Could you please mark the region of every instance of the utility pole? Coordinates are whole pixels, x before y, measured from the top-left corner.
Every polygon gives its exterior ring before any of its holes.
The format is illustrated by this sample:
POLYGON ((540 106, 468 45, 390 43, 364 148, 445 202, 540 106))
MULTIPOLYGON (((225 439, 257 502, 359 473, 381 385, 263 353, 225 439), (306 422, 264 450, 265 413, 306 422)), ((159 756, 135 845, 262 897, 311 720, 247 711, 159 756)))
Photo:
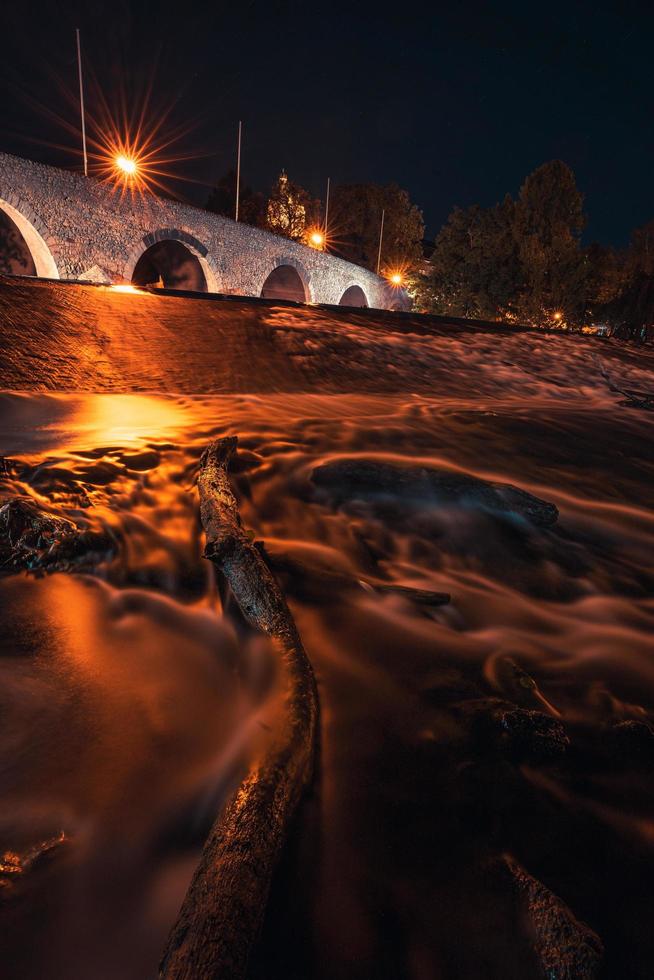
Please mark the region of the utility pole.
POLYGON ((382 210, 381 219, 378 254, 377 267, 377 276, 380 272, 381 260, 382 249, 383 233, 384 225, 385 209, 382 210))
POLYGON ((81 56, 80 35, 80 31, 78 27, 76 31, 77 53, 79 85, 80 99, 81 121, 81 126, 83 150, 84 175, 88 177, 88 164, 86 140, 84 100, 83 88, 81 56))
POLYGON ((240 185, 241 150, 242 126, 242 122, 239 120, 238 131, 237 165, 236 182, 236 191, 235 214, 235 221, 238 222, 239 218, 239 207, 240 185))
POLYGON ((325 242, 327 242, 328 234, 328 221, 329 209, 330 187, 330 177, 327 178, 326 201, 325 207, 324 228, 325 242))

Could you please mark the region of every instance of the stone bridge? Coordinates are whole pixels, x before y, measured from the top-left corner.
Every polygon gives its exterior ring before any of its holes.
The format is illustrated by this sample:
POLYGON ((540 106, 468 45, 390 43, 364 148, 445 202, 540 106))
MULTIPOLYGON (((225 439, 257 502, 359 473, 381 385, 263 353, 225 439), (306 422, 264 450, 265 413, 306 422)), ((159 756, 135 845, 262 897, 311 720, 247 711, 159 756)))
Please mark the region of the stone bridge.
POLYGON ((0 268, 14 273, 109 284, 131 283, 219 293, 290 299, 300 302, 366 306, 385 309, 401 308, 403 297, 385 281, 368 270, 328 254, 198 208, 150 195, 134 197, 98 180, 5 154, 0 152, 0 250, 0 268))

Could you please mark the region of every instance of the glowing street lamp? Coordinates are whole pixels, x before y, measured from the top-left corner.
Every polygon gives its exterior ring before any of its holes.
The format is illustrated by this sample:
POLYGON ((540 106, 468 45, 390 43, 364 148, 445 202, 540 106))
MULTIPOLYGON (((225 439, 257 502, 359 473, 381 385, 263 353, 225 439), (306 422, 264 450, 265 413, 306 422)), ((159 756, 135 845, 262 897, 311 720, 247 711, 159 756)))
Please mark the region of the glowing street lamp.
POLYGON ((315 228, 308 231, 307 236, 307 242, 309 246, 315 249, 320 250, 324 249, 326 240, 325 235, 322 230, 318 228, 315 228))
POLYGON ((404 281, 404 277, 400 271, 396 271, 389 273, 387 277, 389 282, 395 287, 398 288, 402 286, 404 281))
POLYGON ((115 159, 116 168, 121 172, 128 177, 134 176, 137 173, 138 167, 137 161, 122 154, 119 154, 115 159))

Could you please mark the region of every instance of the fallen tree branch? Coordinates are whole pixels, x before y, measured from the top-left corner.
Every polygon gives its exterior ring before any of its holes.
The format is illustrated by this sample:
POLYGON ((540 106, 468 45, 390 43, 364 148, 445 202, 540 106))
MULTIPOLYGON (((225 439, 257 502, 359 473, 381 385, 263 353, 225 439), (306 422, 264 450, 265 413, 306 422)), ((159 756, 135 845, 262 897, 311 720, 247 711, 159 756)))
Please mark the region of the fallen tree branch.
MULTIPOLYGON (((397 595, 425 610, 448 604, 451 600, 450 594, 388 583, 377 583, 357 577, 345 571, 335 571, 312 565, 280 552, 271 553, 266 548, 262 552, 273 569, 289 579, 287 590, 304 598, 308 597, 314 602, 332 598, 336 594, 351 591, 355 592, 363 590, 370 593, 397 595)), ((260 551, 264 545, 259 544, 260 551)))
POLYGON ((205 844, 200 861, 162 957, 159 976, 168 980, 232 980, 245 976, 250 952, 261 927, 273 873, 291 817, 312 774, 316 739, 318 704, 314 675, 284 597, 262 555, 241 524, 237 503, 226 472, 238 440, 232 437, 213 442, 202 456, 198 479, 201 518, 207 541, 204 554, 224 577, 248 623, 271 638, 278 653, 283 693, 283 710, 265 754, 253 766, 216 821, 205 844))

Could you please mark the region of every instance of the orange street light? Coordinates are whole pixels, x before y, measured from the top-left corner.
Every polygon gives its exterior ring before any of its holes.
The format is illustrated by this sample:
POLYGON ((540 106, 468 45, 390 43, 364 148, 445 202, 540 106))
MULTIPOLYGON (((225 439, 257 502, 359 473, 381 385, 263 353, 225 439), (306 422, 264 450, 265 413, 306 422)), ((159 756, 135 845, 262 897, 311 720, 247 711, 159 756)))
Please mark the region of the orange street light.
POLYGON ((391 273, 387 276, 388 280, 393 286, 398 287, 402 286, 404 280, 401 272, 397 271, 391 273))
POLYGON ((115 159, 115 164, 118 170, 120 171, 128 177, 133 176, 136 174, 138 167, 137 161, 122 154, 119 154, 115 159))
POLYGON ((324 248, 325 244, 325 235, 320 229, 313 229, 308 232, 307 239, 309 245, 314 248, 320 250, 324 248))

